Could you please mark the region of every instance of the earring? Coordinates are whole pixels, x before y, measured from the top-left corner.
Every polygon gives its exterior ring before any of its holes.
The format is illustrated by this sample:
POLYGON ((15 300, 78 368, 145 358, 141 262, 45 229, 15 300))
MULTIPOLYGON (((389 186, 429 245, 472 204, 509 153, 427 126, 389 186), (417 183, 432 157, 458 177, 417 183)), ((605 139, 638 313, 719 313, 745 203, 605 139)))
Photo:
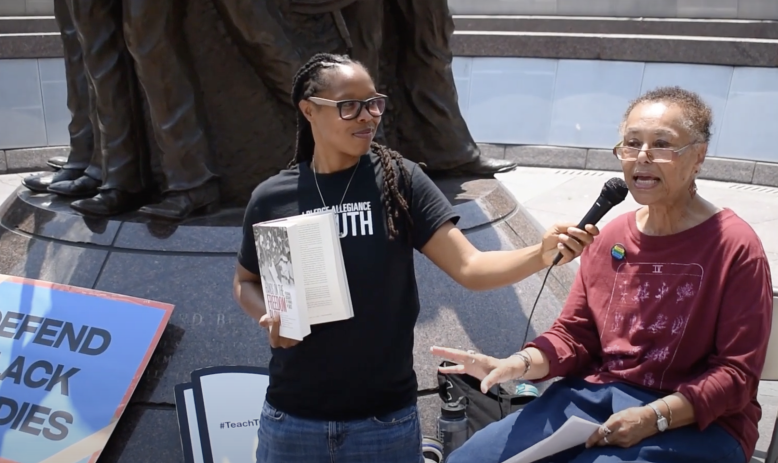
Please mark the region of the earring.
POLYGON ((689 193, 692 199, 695 197, 697 192, 696 177, 699 172, 699 169, 695 169, 693 179, 689 187, 689 193))
POLYGON ((689 187, 689 193, 692 199, 693 198, 697 195, 696 194, 697 190, 696 181, 693 180, 689 187))

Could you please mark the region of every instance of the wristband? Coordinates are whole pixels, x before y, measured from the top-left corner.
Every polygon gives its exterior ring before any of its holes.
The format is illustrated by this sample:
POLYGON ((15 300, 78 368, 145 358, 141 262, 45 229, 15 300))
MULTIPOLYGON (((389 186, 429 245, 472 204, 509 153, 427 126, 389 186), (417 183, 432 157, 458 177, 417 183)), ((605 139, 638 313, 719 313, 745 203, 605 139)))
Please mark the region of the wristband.
POLYGON ((519 351, 512 355, 513 356, 517 356, 521 357, 524 362, 525 366, 525 370, 520 377, 516 379, 520 379, 524 377, 530 371, 531 367, 531 360, 529 356, 524 352, 523 351, 519 351))

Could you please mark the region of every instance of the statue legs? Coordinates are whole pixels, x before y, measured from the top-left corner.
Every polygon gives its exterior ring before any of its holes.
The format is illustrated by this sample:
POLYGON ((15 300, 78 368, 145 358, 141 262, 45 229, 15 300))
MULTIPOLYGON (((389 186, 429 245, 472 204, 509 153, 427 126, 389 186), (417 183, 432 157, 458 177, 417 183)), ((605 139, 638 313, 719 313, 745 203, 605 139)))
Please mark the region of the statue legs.
POLYGON ((163 152, 161 163, 166 180, 165 197, 161 203, 144 207, 142 213, 169 218, 183 218, 193 211, 218 202, 218 188, 205 162, 209 149, 200 110, 195 99, 195 86, 176 40, 182 40, 174 23, 183 19, 173 13, 173 0, 72 0, 72 14, 82 43, 87 73, 94 85, 95 107, 101 130, 102 170, 103 183, 97 196, 73 202, 70 206, 82 213, 92 215, 113 215, 139 208, 148 201, 149 160, 141 102, 143 88, 146 93, 156 140, 163 152))
POLYGON ((459 108, 456 88, 451 65, 453 58, 449 42, 454 30, 454 23, 446 0, 388 0, 398 36, 396 79, 400 93, 401 116, 396 114, 394 132, 397 140, 402 140, 398 147, 405 156, 414 161, 424 163, 429 170, 465 174, 490 174, 515 168, 512 162, 480 157, 480 151, 472 137, 459 108))
POLYGON ((94 86, 95 110, 101 133, 102 169, 102 185, 98 194, 94 197, 73 202, 70 206, 81 213, 92 215, 112 215, 133 210, 142 204, 147 188, 146 181, 148 174, 148 154, 143 138, 143 122, 138 91, 135 83, 132 59, 126 47, 122 29, 120 0, 72 0, 71 13, 83 47, 86 72, 94 86))
POLYGON ((174 8, 175 0, 124 0, 124 30, 127 46, 134 60, 136 72, 148 104, 155 138, 162 152, 161 165, 166 184, 163 190, 165 196, 161 203, 142 207, 139 211, 148 215, 178 219, 182 219, 198 209, 217 204, 219 197, 215 174, 208 167, 210 151, 203 108, 199 99, 195 73, 184 42, 182 29, 183 13, 174 8))
POLYGON ((23 180, 23 184, 32 191, 44 193, 49 192, 71 196, 91 196, 97 193, 101 177, 100 153, 94 142, 100 131, 94 130, 95 124, 91 108, 92 88, 85 73, 82 50, 71 15, 69 5, 71 0, 55 1, 55 19, 60 30, 64 49, 67 91, 67 105, 72 117, 68 127, 70 136, 70 152, 64 163, 57 172, 29 177, 23 180))

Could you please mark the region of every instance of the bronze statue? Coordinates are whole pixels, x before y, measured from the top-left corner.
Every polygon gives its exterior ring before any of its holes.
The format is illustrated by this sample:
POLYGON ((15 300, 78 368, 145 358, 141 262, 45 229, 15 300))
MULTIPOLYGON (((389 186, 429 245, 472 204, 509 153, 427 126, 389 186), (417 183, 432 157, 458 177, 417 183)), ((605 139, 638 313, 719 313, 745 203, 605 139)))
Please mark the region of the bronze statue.
POLYGON ((317 52, 348 53, 366 65, 384 93, 390 94, 389 107, 376 138, 402 152, 406 157, 423 164, 431 174, 488 175, 516 167, 514 163, 482 157, 459 110, 449 45, 454 23, 445 0, 69 0, 56 3, 66 53, 69 107, 73 113, 71 155, 58 172, 25 181, 28 188, 70 196, 88 196, 71 203, 72 208, 86 215, 110 216, 136 210, 155 218, 184 219, 197 210, 207 210, 220 203, 243 206, 254 186, 286 165, 293 150, 294 113, 290 96, 292 78, 299 66, 317 52), (82 142, 92 129, 100 149, 93 150, 82 142), (162 200, 154 204, 155 190, 160 190, 162 200), (220 18, 228 37, 218 28, 220 18), (93 121, 87 117, 89 105, 93 121))
POLYGON ((217 204, 219 198, 215 175, 207 165, 210 149, 205 130, 205 120, 197 98, 198 91, 180 31, 183 14, 174 8, 175 0, 71 0, 71 13, 83 49, 86 72, 94 86, 94 105, 101 133, 102 163, 102 184, 96 196, 71 203, 73 209, 88 215, 113 215, 140 208, 140 212, 153 216, 176 219, 184 218, 196 210, 217 204), (156 204, 147 204, 151 196, 149 157, 145 134, 142 102, 146 100, 155 140, 161 149, 161 164, 165 182, 162 201, 156 204))
POLYGON ((390 96, 390 115, 379 137, 388 137, 388 144, 410 159, 425 164, 428 170, 449 174, 487 175, 515 168, 516 164, 509 161, 483 158, 467 127, 459 109, 451 64, 453 56, 448 43, 455 27, 446 0, 214 0, 230 33, 256 72, 282 101, 290 101, 291 81, 295 72, 306 59, 318 52, 347 52, 366 66, 376 80, 385 85, 390 96), (305 44, 293 34, 306 28, 300 19, 292 16, 309 15, 315 28, 315 40, 305 44), (382 64, 393 70, 382 73, 382 64))
MULTIPOLYGON (((387 142, 410 159, 427 165, 428 170, 445 174, 488 175, 513 169, 518 165, 510 161, 482 157, 461 113, 452 68, 453 54, 450 47, 450 39, 454 31, 454 22, 446 0, 385 0, 384 38, 381 55, 390 70, 394 61, 394 73, 383 72, 379 77, 387 82, 387 91, 393 103, 387 142)), ((378 0, 361 0, 365 4, 383 3, 378 0)), ((357 24, 363 23, 367 18, 356 18, 357 24)))
POLYGON ((52 192, 66 196, 91 196, 96 194, 101 182, 101 163, 99 145, 99 131, 95 131, 94 114, 91 108, 92 88, 84 71, 83 54, 69 9, 69 0, 54 2, 55 19, 60 30, 65 54, 65 61, 67 92, 67 105, 71 115, 71 121, 68 127, 70 136, 70 153, 64 160, 52 159, 49 164, 58 169, 55 173, 33 175, 22 180, 23 185, 34 192, 43 193, 52 192))

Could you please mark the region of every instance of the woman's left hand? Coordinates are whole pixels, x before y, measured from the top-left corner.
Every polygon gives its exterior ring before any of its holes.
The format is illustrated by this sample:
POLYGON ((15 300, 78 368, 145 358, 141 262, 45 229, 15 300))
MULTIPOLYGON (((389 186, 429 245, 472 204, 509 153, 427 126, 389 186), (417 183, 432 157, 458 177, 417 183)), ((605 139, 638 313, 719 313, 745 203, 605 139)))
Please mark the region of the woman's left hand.
POLYGON ((599 229, 594 225, 586 225, 586 231, 577 228, 577 224, 569 223, 558 223, 550 227, 544 234, 542 240, 542 249, 543 261, 547 266, 552 264, 557 253, 561 252, 563 257, 558 265, 562 265, 571 261, 580 255, 585 247, 591 244, 599 233, 599 229))
POLYGON ((648 407, 633 407, 614 414, 590 437, 586 443, 586 448, 590 448, 594 446, 605 446, 607 445, 628 448, 657 433, 656 416, 652 409, 648 407))

